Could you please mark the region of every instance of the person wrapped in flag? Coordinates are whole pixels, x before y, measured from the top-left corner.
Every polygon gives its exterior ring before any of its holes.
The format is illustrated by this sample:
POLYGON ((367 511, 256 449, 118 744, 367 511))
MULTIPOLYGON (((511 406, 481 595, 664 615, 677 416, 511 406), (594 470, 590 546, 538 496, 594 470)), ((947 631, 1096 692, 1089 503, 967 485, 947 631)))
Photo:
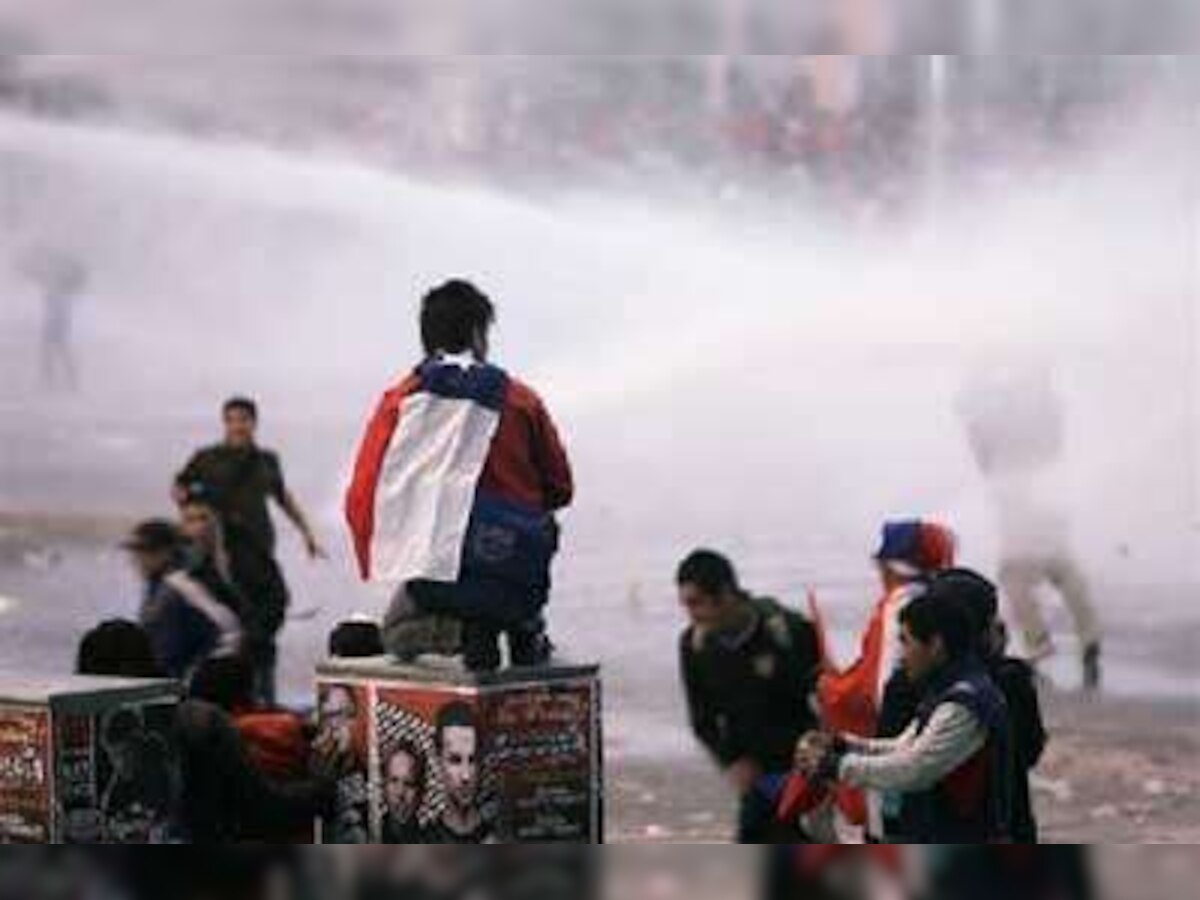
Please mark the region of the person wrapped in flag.
MULTIPOLYGON (((491 300, 472 284, 456 279, 436 288, 423 299, 420 328, 426 359, 383 398, 363 438, 345 508, 363 578, 398 587, 388 626, 422 616, 447 618, 461 624, 461 648, 469 670, 491 672, 502 666, 500 637, 507 634, 512 665, 531 666, 547 663, 551 650, 543 614, 551 591, 551 566, 560 538, 555 513, 569 506, 575 496, 572 469, 558 431, 542 400, 532 389, 489 361, 489 334, 497 313, 491 300)), ((390 650, 403 659, 446 648, 422 646, 416 630, 388 627, 390 650)))
MULTIPOLYGON (((824 670, 818 685, 818 702, 824 727, 834 733, 855 735, 865 738, 898 736, 908 724, 908 716, 892 722, 888 710, 901 698, 886 702, 893 675, 899 667, 900 617, 906 606, 923 593, 933 576, 956 565, 957 539, 951 528, 927 520, 898 520, 884 524, 881 544, 874 557, 880 576, 883 592, 864 633, 859 658, 850 666, 842 669, 832 659, 820 609, 813 598, 814 616, 821 642, 824 670)), ((864 794, 843 787, 836 792, 837 831, 841 833, 865 827, 869 838, 878 839, 883 833, 884 798, 879 793, 864 794)), ((778 812, 785 821, 811 815, 830 799, 830 792, 823 786, 810 784, 806 777, 795 775, 783 791, 778 812)))

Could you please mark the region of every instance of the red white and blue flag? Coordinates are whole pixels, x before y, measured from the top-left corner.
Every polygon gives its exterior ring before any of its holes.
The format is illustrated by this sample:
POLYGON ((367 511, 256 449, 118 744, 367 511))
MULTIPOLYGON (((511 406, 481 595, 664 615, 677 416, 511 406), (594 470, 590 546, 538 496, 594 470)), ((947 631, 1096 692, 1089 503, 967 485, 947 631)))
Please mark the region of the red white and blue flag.
POLYGON ((425 364, 384 397, 370 423, 360 449, 346 503, 346 515, 353 537, 362 578, 391 585, 418 580, 452 583, 459 579, 479 486, 500 424, 509 382, 508 376, 500 368, 444 357, 425 364))

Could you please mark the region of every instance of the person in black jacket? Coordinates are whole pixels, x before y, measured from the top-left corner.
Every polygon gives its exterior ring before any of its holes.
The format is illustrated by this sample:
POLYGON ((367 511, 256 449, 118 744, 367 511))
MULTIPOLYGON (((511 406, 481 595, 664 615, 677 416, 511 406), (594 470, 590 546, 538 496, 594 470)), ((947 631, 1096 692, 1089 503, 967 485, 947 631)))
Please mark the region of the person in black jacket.
POLYGON ((751 598, 741 587, 734 566, 722 555, 704 550, 692 554, 680 567, 677 578, 681 602, 692 622, 681 639, 681 667, 693 729, 698 739, 720 765, 742 798, 739 843, 775 843, 802 839, 792 831, 785 835, 777 826, 772 802, 759 790, 767 778, 790 772, 797 740, 817 726, 811 702, 820 666, 818 638, 810 621, 772 600, 751 598))

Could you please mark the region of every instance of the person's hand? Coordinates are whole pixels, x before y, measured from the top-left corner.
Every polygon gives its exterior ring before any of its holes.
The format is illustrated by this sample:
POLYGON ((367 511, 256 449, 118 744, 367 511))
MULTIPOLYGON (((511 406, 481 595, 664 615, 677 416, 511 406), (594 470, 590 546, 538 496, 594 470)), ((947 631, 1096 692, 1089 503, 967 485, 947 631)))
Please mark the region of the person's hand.
POLYGON ((318 541, 315 536, 310 534, 305 537, 306 550, 310 559, 314 561, 328 561, 329 555, 318 541))
POLYGON ((811 732, 802 738, 797 747, 795 759, 795 763, 797 770, 806 775, 811 775, 817 771, 835 743, 835 739, 832 735, 821 732, 811 732))
POLYGON ((762 768, 754 760, 743 759, 730 766, 727 772, 727 777, 736 790, 743 796, 751 793, 764 774, 762 768))

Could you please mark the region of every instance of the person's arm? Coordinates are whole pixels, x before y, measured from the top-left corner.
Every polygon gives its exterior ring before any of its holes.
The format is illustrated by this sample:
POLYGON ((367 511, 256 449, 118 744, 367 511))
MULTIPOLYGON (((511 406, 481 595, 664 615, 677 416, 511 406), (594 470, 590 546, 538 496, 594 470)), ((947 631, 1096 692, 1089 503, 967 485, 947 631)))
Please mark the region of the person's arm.
POLYGON ((898 752, 913 742, 917 736, 917 729, 915 723, 909 726, 904 732, 894 738, 868 738, 849 734, 841 736, 841 740, 849 753, 855 755, 879 757, 886 756, 898 752))
POLYGON ((186 465, 175 477, 171 490, 172 499, 178 505, 182 505, 187 499, 190 486, 195 483, 204 481, 202 470, 202 452, 198 452, 192 456, 186 465))
POLYGON ((538 399, 533 421, 533 442, 536 462, 543 479, 543 487, 548 507, 552 510, 559 510, 570 506, 574 499, 575 491, 574 478, 570 460, 559 432, 544 403, 538 399))
POLYGON ((301 535, 308 555, 314 559, 323 559, 328 556, 317 539, 308 517, 293 493, 288 488, 283 475, 282 465, 277 457, 271 454, 269 458, 272 471, 272 494, 282 510, 301 535))
POLYGON ((153 622, 147 622, 147 632, 155 658, 161 668, 172 677, 181 677, 195 658, 198 646, 194 632, 187 620, 187 605, 184 600, 168 588, 164 588, 160 601, 156 605, 153 622))
MULTIPOLYGON (((839 768, 839 779, 854 787, 909 793, 927 790, 959 768, 987 745, 987 730, 968 709, 956 703, 945 703, 937 709, 925 730, 919 734, 909 733, 897 743, 890 752, 874 755, 853 752, 842 759, 839 768)), ((883 745, 871 744, 871 752, 881 749, 883 745)))
POLYGON ((816 628, 809 620, 798 614, 793 614, 788 617, 791 634, 793 663, 798 670, 796 703, 804 709, 806 715, 813 715, 815 724, 814 701, 823 664, 820 642, 816 628))
POLYGON ((690 632, 684 636, 681 646, 681 664, 691 725, 696 738, 707 751, 739 793, 748 794, 764 773, 758 762, 748 755, 747 749, 731 743, 708 699, 706 690, 698 674, 695 659, 695 652, 691 646, 692 636, 690 632))
POLYGON ((690 722, 693 731, 697 739, 714 758, 726 765, 730 760, 723 757, 720 745, 721 734, 714 714, 706 699, 704 690, 696 669, 695 653, 689 643, 692 639, 690 631, 682 640, 680 653, 682 673, 690 722))
POLYGON ((314 559, 327 559, 327 553, 319 542, 306 514, 295 497, 290 491, 285 489, 282 493, 280 499, 280 507, 300 533, 305 543, 305 547, 309 556, 314 559))

